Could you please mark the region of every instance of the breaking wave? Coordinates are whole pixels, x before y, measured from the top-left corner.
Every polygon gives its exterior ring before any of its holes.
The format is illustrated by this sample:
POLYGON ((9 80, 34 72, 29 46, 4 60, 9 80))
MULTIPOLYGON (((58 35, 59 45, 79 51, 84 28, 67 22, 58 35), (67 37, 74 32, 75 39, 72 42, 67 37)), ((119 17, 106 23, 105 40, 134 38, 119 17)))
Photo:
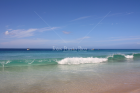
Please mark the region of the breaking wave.
POLYGON ((99 63, 109 60, 106 58, 94 58, 90 57, 86 58, 78 57, 75 57, 71 58, 65 58, 59 61, 58 60, 58 64, 79 64, 92 63, 99 63))
POLYGON ((62 60, 57 61, 58 64, 81 64, 94 63, 98 63, 110 61, 122 61, 126 59, 133 59, 135 55, 136 56, 137 55, 138 56, 139 55, 140 57, 140 54, 125 55, 123 54, 114 54, 110 56, 108 56, 105 58, 91 57, 84 58, 82 57, 74 57, 70 58, 70 57, 62 59, 62 60))
POLYGON ((17 65, 21 66, 36 65, 55 65, 60 64, 58 65, 69 64, 67 65, 76 64, 88 64, 95 63, 110 62, 127 62, 128 60, 132 61, 130 60, 135 60, 140 59, 140 53, 134 53, 132 54, 126 54, 128 55, 122 54, 114 54, 107 56, 109 55, 104 56, 86 57, 74 57, 58 58, 54 58, 38 59, 34 59, 18 60, 0 60, 0 64, 1 64, 0 66, 19 66, 17 65))

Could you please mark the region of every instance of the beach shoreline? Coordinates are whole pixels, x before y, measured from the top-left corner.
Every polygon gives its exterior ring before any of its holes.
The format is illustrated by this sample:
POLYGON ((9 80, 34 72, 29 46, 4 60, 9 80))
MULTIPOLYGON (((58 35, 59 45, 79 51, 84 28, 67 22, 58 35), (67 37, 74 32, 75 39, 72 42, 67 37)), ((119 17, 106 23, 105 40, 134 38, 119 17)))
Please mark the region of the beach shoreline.
POLYGON ((83 52, 85 51, 78 52, 79 58, 75 52, 68 51, 69 55, 64 55, 66 54, 62 51, 42 51, 38 50, 28 51, 22 51, 9 50, 5 51, 1 51, 0 70, 0 93, 135 93, 139 92, 140 80, 140 50, 109 50, 91 51, 83 52))

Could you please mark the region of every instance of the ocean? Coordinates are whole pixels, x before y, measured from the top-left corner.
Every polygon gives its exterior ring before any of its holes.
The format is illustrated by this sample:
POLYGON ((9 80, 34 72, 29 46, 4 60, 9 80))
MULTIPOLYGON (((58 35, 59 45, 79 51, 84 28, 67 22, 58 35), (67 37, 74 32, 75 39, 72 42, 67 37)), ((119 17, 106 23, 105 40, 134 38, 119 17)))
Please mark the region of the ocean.
POLYGON ((0 93, 132 93, 129 92, 140 88, 140 49, 93 49, 95 50, 88 49, 84 50, 76 49, 67 50, 63 49, 61 50, 45 49, 31 49, 27 51, 27 49, 0 49, 0 93))

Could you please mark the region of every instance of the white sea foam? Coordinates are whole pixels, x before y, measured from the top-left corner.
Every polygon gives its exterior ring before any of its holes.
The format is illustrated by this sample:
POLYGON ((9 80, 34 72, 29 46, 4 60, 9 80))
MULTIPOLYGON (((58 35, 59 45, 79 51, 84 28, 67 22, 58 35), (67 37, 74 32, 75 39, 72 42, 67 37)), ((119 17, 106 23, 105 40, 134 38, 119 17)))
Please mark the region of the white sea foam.
POLYGON ((107 57, 107 58, 112 57, 114 57, 114 55, 120 55, 124 56, 124 57, 129 59, 134 57, 134 53, 133 55, 127 55, 119 53, 115 54, 114 54, 107 57))
POLYGON ((37 62, 42 62, 44 60, 40 60, 37 62))
POLYGON ((125 55, 126 58, 133 58, 135 56, 131 55, 125 55))
POLYGON ((89 57, 85 58, 79 57, 74 57, 72 58, 65 58, 59 61, 57 61, 59 65, 60 64, 80 64, 93 63, 99 63, 109 60, 106 58, 97 58, 89 57))
POLYGON ((0 62, 3 66, 4 68, 4 65, 10 63, 12 61, 8 60, 6 61, 4 61, 0 62))
POLYGON ((25 60, 26 63, 31 64, 36 60, 34 59, 32 60, 25 60))

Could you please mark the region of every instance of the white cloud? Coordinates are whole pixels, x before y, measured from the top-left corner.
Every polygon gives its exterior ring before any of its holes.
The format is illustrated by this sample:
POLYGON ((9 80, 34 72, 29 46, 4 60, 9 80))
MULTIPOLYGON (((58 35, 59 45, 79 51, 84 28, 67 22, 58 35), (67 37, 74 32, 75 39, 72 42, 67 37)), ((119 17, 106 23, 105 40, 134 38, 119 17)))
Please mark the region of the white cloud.
POLYGON ((60 28, 58 27, 50 27, 52 28, 48 27, 44 27, 46 28, 36 29, 41 32, 46 31, 54 30, 55 29, 60 28))
POLYGON ((65 34, 70 34, 70 32, 65 31, 61 31, 65 34))
POLYGON ((24 30, 26 29, 19 29, 15 30, 9 29, 7 29, 11 31, 5 31, 5 35, 9 35, 10 36, 19 38, 26 37, 33 36, 34 32, 37 31, 41 32, 46 31, 50 31, 58 28, 59 27, 55 27, 49 28, 51 27, 44 27, 46 28, 35 29, 31 28, 31 29, 24 30))
POLYGON ((30 29, 26 30, 22 29, 17 29, 19 30, 13 30, 9 32, 8 31, 4 32, 6 33, 8 32, 7 36, 8 35, 19 38, 26 37, 33 36, 33 32, 38 30, 36 29, 30 29))
POLYGON ((84 19, 89 17, 91 16, 85 16, 83 17, 82 17, 72 20, 73 21, 84 19))
POLYGON ((10 33, 7 31, 5 31, 5 35, 8 35, 10 33))

